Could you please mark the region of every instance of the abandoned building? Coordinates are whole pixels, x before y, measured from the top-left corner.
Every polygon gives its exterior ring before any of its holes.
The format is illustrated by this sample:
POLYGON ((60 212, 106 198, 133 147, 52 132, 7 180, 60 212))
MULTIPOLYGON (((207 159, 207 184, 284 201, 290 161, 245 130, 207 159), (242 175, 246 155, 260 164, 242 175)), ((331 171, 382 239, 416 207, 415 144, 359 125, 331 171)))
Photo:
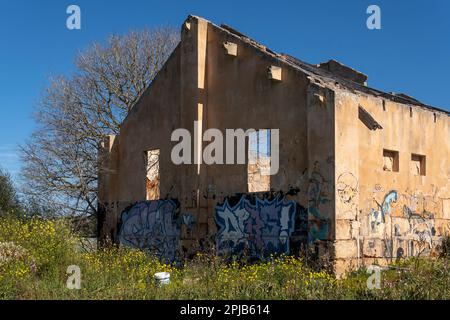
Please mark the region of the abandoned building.
POLYGON ((423 103, 405 94, 386 93, 368 87, 366 75, 333 60, 313 66, 288 55, 276 53, 226 25, 218 26, 199 17, 189 16, 182 26, 181 41, 157 76, 121 125, 120 135, 107 137, 100 147, 99 204, 102 213, 99 219, 99 236, 121 244, 155 251, 161 257, 169 260, 210 248, 221 254, 262 257, 271 253, 295 254, 304 244, 320 257, 330 257, 336 274, 372 264, 383 265, 404 257, 436 254, 442 240, 450 231, 450 113, 423 103), (255 129, 256 133, 245 141, 246 151, 258 161, 235 164, 174 164, 170 155, 177 141, 172 141, 172 133, 180 127, 199 134, 191 143, 194 156, 198 158, 209 143, 202 140, 201 134, 212 127, 224 132, 228 129, 255 129), (279 129, 279 171, 273 175, 261 174, 264 167, 270 166, 272 129, 279 129))

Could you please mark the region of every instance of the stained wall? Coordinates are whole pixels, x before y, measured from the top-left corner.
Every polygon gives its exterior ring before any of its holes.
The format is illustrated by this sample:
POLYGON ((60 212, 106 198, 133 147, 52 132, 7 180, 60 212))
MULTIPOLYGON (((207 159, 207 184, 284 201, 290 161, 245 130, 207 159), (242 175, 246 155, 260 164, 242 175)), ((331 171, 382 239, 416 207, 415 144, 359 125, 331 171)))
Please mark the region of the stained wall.
POLYGON ((193 252, 204 249, 207 242, 217 246, 217 239, 231 239, 240 246, 256 236, 281 250, 288 250, 283 239, 303 232, 302 240, 320 256, 332 259, 337 273, 374 262, 387 263, 400 257, 433 253, 442 237, 449 229, 450 123, 448 115, 443 112, 397 103, 390 100, 355 92, 321 81, 297 69, 262 46, 198 17, 189 17, 183 25, 181 42, 151 85, 134 107, 121 127, 120 136, 107 138, 100 149, 102 162, 99 183, 99 197, 105 213, 101 229, 103 235, 118 239, 122 223, 122 214, 126 208, 146 199, 145 151, 160 149, 160 195, 162 199, 174 199, 178 205, 176 212, 182 217, 189 217, 189 223, 178 223, 180 245, 193 252), (279 129, 279 172, 270 177, 270 192, 249 194, 247 165, 201 164, 174 165, 170 153, 177 142, 171 142, 172 131, 184 127, 192 134, 192 160, 201 158, 202 152, 209 142, 195 141, 194 132, 215 128, 225 133, 226 129, 279 129), (411 155, 426 156, 426 174, 417 176, 412 173, 411 155), (386 171, 383 150, 398 152, 398 172, 386 171), (383 129, 372 130, 360 118, 361 106, 383 129), (237 197, 237 202, 228 207, 227 220, 217 218, 219 212, 224 213, 226 200, 237 197), (277 233, 264 231, 264 223, 279 231, 277 244, 268 238, 277 238, 277 233), (281 71, 280 78, 273 79, 268 71, 273 67, 281 71), (231 42, 236 50, 230 54, 227 47, 231 42), (248 203, 248 196, 260 199, 248 203))
POLYGON ((413 105, 408 105, 377 97, 336 90, 336 247, 337 269, 344 270, 374 263, 385 264, 395 261, 404 257, 436 254, 443 236, 448 235, 450 224, 448 206, 450 195, 450 119, 446 113, 413 105), (359 110, 362 106, 382 128, 372 130, 359 119, 359 110), (398 154, 396 168, 390 168, 383 156, 384 149, 398 154), (415 154, 426 158, 422 174, 414 161, 415 154))

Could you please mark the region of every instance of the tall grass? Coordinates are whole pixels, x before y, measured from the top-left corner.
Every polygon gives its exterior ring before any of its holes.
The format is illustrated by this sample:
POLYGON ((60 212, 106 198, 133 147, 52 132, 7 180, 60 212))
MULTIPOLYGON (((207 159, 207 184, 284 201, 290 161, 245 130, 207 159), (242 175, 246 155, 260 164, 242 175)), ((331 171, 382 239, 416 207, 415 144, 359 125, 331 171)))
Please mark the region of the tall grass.
POLYGON ((450 277, 448 256, 435 260, 406 261, 392 266, 381 274, 381 289, 371 291, 367 286, 368 274, 363 270, 350 274, 345 280, 337 280, 325 271, 312 271, 301 258, 285 257, 272 258, 268 261, 247 265, 236 262, 226 263, 214 256, 198 254, 193 260, 186 261, 182 267, 163 264, 156 259, 138 250, 114 247, 104 250, 85 251, 80 249, 80 240, 70 231, 68 226, 60 221, 54 221, 34 219, 27 221, 10 218, 0 220, 0 299, 450 299, 450 277), (80 266, 81 273, 81 290, 71 290, 66 287, 68 277, 67 268, 72 265, 80 266), (153 278, 154 273, 163 271, 171 273, 171 284, 163 287, 156 287, 153 278))

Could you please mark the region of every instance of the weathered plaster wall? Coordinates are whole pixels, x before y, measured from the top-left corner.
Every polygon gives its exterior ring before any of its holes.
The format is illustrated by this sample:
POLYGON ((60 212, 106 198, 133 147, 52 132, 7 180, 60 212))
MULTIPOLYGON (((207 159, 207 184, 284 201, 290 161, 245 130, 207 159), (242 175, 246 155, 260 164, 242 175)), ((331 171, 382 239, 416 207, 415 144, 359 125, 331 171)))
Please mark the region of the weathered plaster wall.
POLYGON ((450 123, 448 115, 442 112, 401 104, 375 97, 353 94, 337 89, 336 94, 336 240, 335 255, 337 259, 336 270, 344 270, 376 262, 386 264, 402 257, 432 254, 439 245, 443 235, 448 234, 450 227, 450 222, 447 208, 450 197, 450 123), (383 170, 383 149, 399 151, 399 171, 395 172, 383 170), (412 153, 426 156, 426 175, 414 175, 410 169, 412 153), (384 129, 371 130, 358 119, 359 105, 366 109, 384 129))
MULTIPOLYGON (((358 94, 316 81, 252 43, 200 18, 190 17, 182 27, 182 41, 150 87, 138 102, 122 125, 120 137, 107 139, 101 149, 103 161, 99 184, 99 196, 105 206, 106 214, 103 233, 114 238, 121 222, 121 215, 125 208, 146 198, 146 179, 144 151, 160 149, 160 193, 162 199, 176 199, 178 215, 193 217, 189 228, 182 224, 167 234, 192 252, 206 248, 207 241, 214 245, 225 238, 226 246, 237 242, 236 247, 227 249, 240 251, 246 241, 256 253, 263 241, 272 243, 274 251, 287 251, 282 235, 275 246, 270 238, 282 231, 294 237, 303 232, 303 241, 309 243, 321 258, 333 258, 337 273, 372 262, 387 263, 400 256, 416 255, 420 252, 427 253, 436 247, 442 235, 449 230, 450 191, 450 122, 447 114, 406 106, 376 97, 358 94), (248 194, 247 165, 173 165, 170 156, 175 142, 170 142, 171 133, 180 127, 189 130, 194 138, 194 120, 200 133, 214 127, 225 133, 225 129, 280 129, 279 173, 270 177, 270 187, 275 195, 258 195, 265 204, 260 206, 241 200, 229 206, 225 221, 223 214, 227 199, 248 194), (383 171, 383 149, 399 151, 399 172, 383 171), (426 155, 426 176, 415 176, 410 173, 411 153, 426 155), (296 203, 294 222, 279 210, 271 207, 271 202, 278 194, 285 204, 296 203), (370 130, 359 118, 359 106, 363 107, 384 129, 370 130), (275 81, 268 76, 269 66, 281 67, 281 81, 275 81), (228 55, 223 43, 236 44, 237 55, 228 55), (266 221, 278 229, 265 233, 260 221, 266 221), (241 228, 237 234, 228 232, 229 225, 241 228), (259 236, 259 242, 252 241, 259 236)), ((198 158, 209 143, 192 141, 192 149, 198 158)), ((171 258, 181 246, 173 244, 168 251, 171 258)), ((158 216, 150 209, 142 217, 158 216)))
MULTIPOLYGON (((205 93, 206 97, 204 120, 206 129, 215 127, 224 133, 226 129, 280 129, 279 173, 270 177, 270 190, 287 192, 290 186, 302 185, 302 204, 307 206, 307 179, 302 180, 302 174, 310 168, 308 163, 307 118, 306 102, 308 81, 304 74, 298 72, 263 53, 257 48, 231 34, 212 25, 209 25, 208 38, 205 93), (268 68, 272 65, 282 66, 282 77, 281 82, 271 80, 268 75, 268 68), (237 47, 237 56, 227 55, 223 45, 228 42, 235 43, 237 47)), ((214 214, 216 205, 228 197, 240 193, 248 193, 247 176, 247 164, 242 165, 218 165, 202 166, 206 176, 202 181, 201 194, 207 196, 202 198, 200 204, 207 208, 210 234, 215 234, 214 214)), ((300 193, 295 200, 300 201, 300 193)))
POLYGON ((170 157, 171 147, 169 143, 172 131, 180 126, 180 95, 175 93, 180 92, 180 81, 178 81, 180 72, 180 47, 178 47, 152 84, 131 111, 121 127, 120 137, 111 138, 110 144, 114 150, 104 156, 108 160, 102 165, 105 169, 100 176, 99 189, 108 189, 107 196, 99 194, 100 199, 108 209, 107 225, 102 232, 103 235, 117 234, 117 225, 120 221, 120 213, 131 204, 146 199, 146 180, 145 151, 157 149, 161 149, 160 160, 160 188, 162 197, 171 196, 178 183, 178 172, 179 168, 172 164, 170 157))
POLYGON ((335 237, 335 194, 334 190, 335 170, 335 127, 334 123, 335 113, 335 95, 333 91, 318 84, 311 84, 308 89, 307 140, 308 138, 308 182, 307 203, 306 207, 308 211, 308 244, 313 245, 317 255, 326 263, 332 258, 332 242, 335 237))
POLYGON ((118 188, 117 178, 119 154, 118 152, 119 142, 119 137, 111 135, 104 138, 99 147, 99 155, 98 196, 98 232, 100 241, 113 240, 115 239, 115 232, 117 224, 118 210, 117 196, 118 188))
MULTIPOLYGON (((128 205, 145 199, 145 180, 144 151, 160 148, 160 177, 161 197, 175 198, 180 201, 181 211, 192 213, 197 223, 194 229, 194 238, 203 239, 209 235, 213 238, 218 230, 214 219, 216 206, 226 198, 239 193, 248 193, 247 176, 247 165, 188 165, 174 166, 170 159, 171 148, 176 144, 170 142, 170 135, 176 128, 187 128, 194 137, 194 121, 201 123, 200 133, 214 127, 225 133, 226 129, 280 129, 279 173, 270 177, 270 189, 276 192, 286 192, 293 188, 300 190, 289 197, 303 207, 310 209, 311 240, 331 240, 333 233, 333 192, 331 192, 334 171, 333 166, 334 126, 323 126, 324 122, 333 122, 333 100, 331 92, 323 88, 309 87, 309 80, 305 74, 270 56, 246 41, 200 18, 190 17, 183 26, 181 42, 163 69, 123 123, 120 136, 120 143, 116 143, 116 152, 110 155, 110 169, 104 179, 109 185, 109 196, 104 197, 109 206, 115 205, 115 218, 108 218, 112 225, 121 220, 117 217, 128 205), (268 70, 271 65, 281 67, 282 77, 280 82, 270 79, 268 70), (228 41, 237 45, 237 56, 227 55, 223 45, 228 41)), ((185 244, 191 248, 198 247, 195 240, 185 244)), ((198 150, 192 141, 193 152, 197 154, 198 150)), ((202 149, 209 143, 200 142, 202 149)))
MULTIPOLYGON (((280 172, 271 178, 270 185, 274 190, 285 189, 287 185, 294 184, 298 178, 298 171, 302 171, 308 167, 307 160, 307 149, 306 96, 307 80, 304 75, 285 66, 282 70, 282 79, 280 83, 269 79, 268 69, 272 64, 281 65, 277 60, 264 54, 256 48, 228 33, 211 26, 208 35, 207 85, 206 123, 208 128, 217 128, 223 132, 227 129, 241 128, 245 130, 250 129, 280 129, 280 172), (238 52, 236 57, 226 55, 223 45, 227 41, 236 43, 238 52)), ((214 165, 206 167, 208 174, 211 178, 209 182, 217 185, 217 191, 225 195, 232 195, 237 192, 247 192, 247 165, 214 165), (224 176, 226 180, 213 178, 224 176)))

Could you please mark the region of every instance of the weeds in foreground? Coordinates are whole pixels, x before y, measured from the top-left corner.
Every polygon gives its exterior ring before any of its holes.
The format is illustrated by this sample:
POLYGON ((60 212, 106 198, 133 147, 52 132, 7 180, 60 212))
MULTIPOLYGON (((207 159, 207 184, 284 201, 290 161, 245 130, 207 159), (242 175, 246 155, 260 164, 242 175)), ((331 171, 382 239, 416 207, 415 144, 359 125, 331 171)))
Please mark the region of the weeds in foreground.
POLYGON ((435 260, 420 259, 405 261, 394 265, 381 273, 381 289, 370 290, 367 286, 368 274, 363 270, 352 273, 345 280, 337 280, 327 272, 309 268, 301 258, 285 257, 275 257, 266 261, 253 264, 227 263, 212 255, 197 255, 194 259, 185 261, 183 267, 165 264, 141 251, 130 249, 113 247, 105 250, 91 251, 80 250, 79 241, 63 222, 36 219, 23 221, 11 218, 0 219, 0 299, 450 299, 450 273, 448 256, 435 260), (65 286, 68 278, 67 269, 69 265, 78 265, 81 271, 81 290, 70 290, 65 286), (169 272, 171 276, 171 284, 160 288, 155 286, 153 275, 157 272, 169 272))

